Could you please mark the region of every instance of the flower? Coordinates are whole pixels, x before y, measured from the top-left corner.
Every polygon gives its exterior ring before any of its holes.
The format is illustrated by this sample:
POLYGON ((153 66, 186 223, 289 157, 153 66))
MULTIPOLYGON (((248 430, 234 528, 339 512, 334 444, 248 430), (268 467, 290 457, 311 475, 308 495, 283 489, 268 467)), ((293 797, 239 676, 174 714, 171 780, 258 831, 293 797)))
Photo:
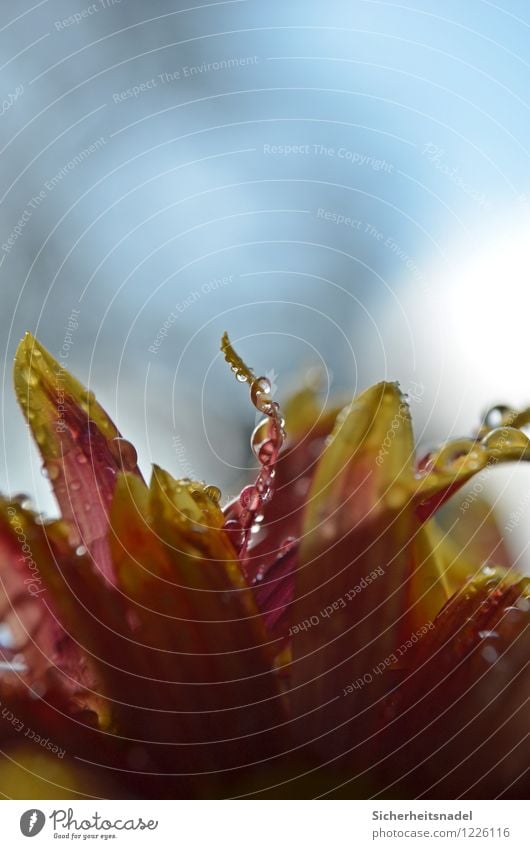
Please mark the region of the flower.
POLYGON ((251 796, 438 797, 520 796, 528 754, 525 746, 529 604, 529 582, 515 574, 487 507, 474 496, 455 510, 449 499, 476 474, 487 474, 493 464, 530 457, 529 441, 521 429, 530 414, 499 407, 489 413, 473 439, 453 441, 416 461, 409 406, 395 383, 381 383, 360 394, 348 407, 322 410, 315 387, 305 386, 286 405, 286 425, 267 379, 254 376, 224 335, 221 350, 238 380, 248 385, 252 403, 263 416, 251 438, 259 469, 256 480, 222 510, 217 486, 175 478, 155 465, 148 485, 138 469, 136 454, 91 393, 69 375, 29 333, 20 343, 15 360, 15 392, 38 446, 62 516, 54 522, 35 515, 24 498, 0 499, 0 738, 4 755, 0 768, 0 791, 21 798, 85 797, 150 798, 251 796))

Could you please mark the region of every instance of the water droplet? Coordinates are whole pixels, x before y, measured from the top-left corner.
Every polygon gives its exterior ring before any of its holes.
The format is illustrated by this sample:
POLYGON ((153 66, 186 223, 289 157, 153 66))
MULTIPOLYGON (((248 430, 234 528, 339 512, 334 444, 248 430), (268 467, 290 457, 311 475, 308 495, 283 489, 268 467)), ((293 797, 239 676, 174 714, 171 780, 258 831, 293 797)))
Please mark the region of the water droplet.
POLYGON ((305 496, 308 492, 311 480, 309 476, 297 480, 294 486, 294 491, 297 496, 301 498, 305 496))
POLYGON ((11 630, 8 625, 0 622, 0 648, 5 649, 11 649, 15 647, 15 641, 11 630))
POLYGON ((482 567, 481 571, 482 575, 486 577, 490 577, 496 575, 497 571, 496 568, 490 565, 487 564, 482 567))
POLYGON ((495 631, 488 630, 478 631, 478 636, 482 639, 494 639, 499 637, 498 633, 495 631))
POLYGON ((119 465, 126 471, 130 471, 134 470, 137 464, 137 453, 133 445, 125 439, 116 436, 110 443, 110 450, 112 455, 119 465))
POLYGON ((255 405, 257 409, 267 415, 271 414, 273 410, 273 402, 271 396, 267 394, 259 394, 257 397, 256 403, 255 405))
POLYGON ((207 496, 211 500, 216 504, 219 504, 222 494, 221 490, 217 486, 213 485, 208 485, 210 486, 206 486, 204 491, 207 496))
POLYGON ((42 475, 52 481, 57 480, 60 474, 60 467, 55 463, 51 462, 46 465, 42 465, 41 471, 42 475))
POLYGON ((482 441, 483 446, 489 451, 500 452, 506 451, 507 453, 513 451, 517 453, 525 450, 530 446, 530 441, 526 435, 516 428, 508 427, 498 428, 486 435, 482 441))
POLYGON ((260 446, 258 453, 259 462, 266 466, 273 462, 274 456, 276 450, 276 446, 272 440, 268 440, 260 446))
POLYGON ((77 556, 83 556, 87 553, 87 549, 84 545, 80 545, 76 548, 75 552, 77 556))
POLYGON ((491 645, 487 645, 482 648, 481 653, 482 657, 489 663, 491 664, 495 663, 499 656, 499 655, 495 648, 491 645))
POLYGON ((462 439, 449 442, 445 445, 433 456, 432 461, 434 468, 438 471, 453 471, 456 464, 464 468, 468 466, 472 469, 477 468, 486 462, 486 453, 480 444, 470 439, 462 439))
POLYGON ((261 395, 269 395, 271 391, 271 385, 269 380, 265 377, 260 377, 252 382, 250 392, 252 402, 259 410, 258 402, 261 395))
POLYGON ((237 380, 242 383, 246 382, 247 379, 244 373, 236 369, 235 373, 236 377, 237 380))
POLYGON ((296 538, 292 536, 288 536, 282 543, 279 550, 279 555, 282 556, 291 550, 295 546, 297 542, 296 538))
POLYGON ((96 403, 96 398, 94 393, 90 390, 86 390, 81 393, 80 399, 80 403, 83 410, 88 413, 89 411, 90 405, 96 403))
POLYGON ((273 481, 275 477, 275 468, 264 468, 260 473, 256 482, 256 488, 258 492, 262 493, 268 490, 272 485, 273 481))
POLYGON ((38 386, 40 382, 39 376, 33 369, 29 368, 24 368, 22 371, 22 375, 25 379, 28 385, 29 386, 34 388, 38 386))
POLYGON ((241 504, 246 510, 253 511, 257 510, 260 505, 260 494, 254 486, 251 485, 244 488, 241 493, 239 499, 241 504))
POLYGON ((253 583, 258 583, 262 581, 266 571, 266 566, 262 564, 262 565, 259 566, 253 581, 253 583))
POLYGON ((505 405, 496 405, 488 410, 483 419, 484 424, 488 429, 496 428, 503 424, 511 412, 511 409, 505 405))
POLYGON ((238 550, 242 543, 243 537, 243 530, 240 522, 234 519, 231 519, 226 522, 224 526, 224 530, 228 535, 234 547, 238 550))
POLYGON ((37 443, 42 446, 46 443, 47 436, 46 432, 44 428, 37 428, 34 433, 34 436, 37 443))

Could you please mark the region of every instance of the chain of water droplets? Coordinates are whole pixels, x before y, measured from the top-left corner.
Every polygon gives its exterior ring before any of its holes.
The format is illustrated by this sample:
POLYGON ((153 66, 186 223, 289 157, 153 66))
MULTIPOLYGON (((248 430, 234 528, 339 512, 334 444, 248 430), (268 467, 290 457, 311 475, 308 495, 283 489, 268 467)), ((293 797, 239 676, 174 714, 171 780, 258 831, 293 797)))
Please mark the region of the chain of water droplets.
POLYGON ((496 405, 487 411, 478 430, 476 437, 472 439, 458 439, 449 441, 433 454, 429 455, 420 462, 425 470, 450 471, 457 462, 461 470, 467 468, 472 471, 488 463, 495 463, 501 459, 530 460, 530 440, 527 434, 530 423, 530 408, 519 410, 503 405, 496 405))
POLYGON ((275 466, 285 438, 284 421, 281 415, 279 404, 271 398, 271 382, 265 377, 255 377, 253 371, 249 369, 233 349, 226 333, 220 346, 238 382, 249 383, 251 402, 258 411, 264 414, 264 418, 254 430, 251 439, 251 448, 260 465, 260 470, 254 483, 244 488, 239 497, 239 512, 237 518, 229 518, 224 526, 239 553, 240 560, 244 560, 252 533, 259 531, 263 517, 263 509, 273 496, 276 470, 275 466))

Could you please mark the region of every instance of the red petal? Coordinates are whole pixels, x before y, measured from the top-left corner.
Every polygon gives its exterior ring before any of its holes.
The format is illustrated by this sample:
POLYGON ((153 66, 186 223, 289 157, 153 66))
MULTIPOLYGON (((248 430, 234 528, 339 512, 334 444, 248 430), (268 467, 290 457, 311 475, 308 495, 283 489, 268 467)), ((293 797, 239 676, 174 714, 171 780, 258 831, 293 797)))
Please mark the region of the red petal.
POLYGON ((108 512, 114 491, 117 470, 124 469, 141 477, 136 462, 136 453, 131 445, 120 437, 120 433, 93 396, 74 378, 28 333, 21 342, 16 354, 14 375, 17 398, 36 440, 63 517, 69 528, 71 545, 75 547, 82 545, 87 548, 97 566, 109 581, 114 581, 107 539, 108 525, 108 512))

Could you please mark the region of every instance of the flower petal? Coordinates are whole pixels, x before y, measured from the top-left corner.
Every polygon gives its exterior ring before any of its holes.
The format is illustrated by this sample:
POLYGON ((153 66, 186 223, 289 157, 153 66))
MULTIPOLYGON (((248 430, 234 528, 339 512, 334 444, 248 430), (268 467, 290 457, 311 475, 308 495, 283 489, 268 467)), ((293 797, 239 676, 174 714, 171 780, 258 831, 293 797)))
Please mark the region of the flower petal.
MULTIPOLYGON (((513 426, 506 426, 489 430, 482 428, 476 439, 462 439, 452 440, 445 444, 436 452, 422 459, 419 464, 419 472, 414 488, 413 496, 418 515, 423 522, 427 519, 466 483, 476 475, 500 463, 530 460, 530 441, 524 432, 513 426)), ((526 411, 513 420, 521 425, 526 423, 526 411)))
POLYGON ((171 747, 168 757, 178 757, 178 745, 186 744, 185 760, 203 768, 206 764, 243 765, 260 752, 274 750, 275 728, 283 716, 280 692, 261 620, 228 538, 222 528, 223 514, 201 484, 175 480, 166 472, 155 466, 148 498, 133 476, 120 474, 111 513, 113 534, 111 545, 120 587, 129 597, 135 624, 136 652, 148 657, 150 676, 134 695, 133 708, 120 715, 120 725, 139 735, 144 728, 171 747), (149 711, 157 711, 156 729, 150 729, 149 711))
MULTIPOLYGON (((451 538, 454 543, 459 546, 467 561, 476 568, 487 563, 510 570, 513 566, 513 559, 509 553, 497 522, 496 511, 491 504, 472 493, 456 505, 451 503, 437 511, 436 522, 451 538)), ((472 577, 469 571, 465 578, 472 577)), ((459 581, 460 587, 463 581, 459 581)))
POLYGON ((81 666, 79 653, 75 651, 57 616, 57 610, 46 581, 46 574, 57 568, 55 554, 46 535, 46 527, 36 524, 34 515, 16 501, 9 501, 0 498, 0 657, 5 665, 2 676, 4 680, 12 667, 10 678, 30 686, 37 686, 42 693, 44 675, 53 669, 73 675, 69 685, 81 684, 81 666))
POLYGON ((519 798, 525 791, 528 756, 528 630, 530 623, 530 581, 510 585, 496 576, 483 576, 469 583, 449 601, 434 622, 434 626, 407 657, 409 672, 387 701, 382 715, 383 725, 375 760, 382 760, 378 780, 390 793, 435 798, 492 798, 502 794, 519 798))
MULTIPOLYGON (((307 503, 293 609, 293 713, 302 720, 297 723, 299 735, 307 740, 309 726, 316 745, 329 754, 334 747, 341 751, 349 734, 346 724, 352 714, 352 702, 342 698, 343 690, 349 683, 366 674, 392 650, 402 626, 401 618, 405 610, 410 561, 407 549, 417 528, 407 502, 412 482, 413 439, 409 410, 395 384, 381 383, 364 392, 338 419, 332 436, 319 461, 307 503), (303 716, 308 710, 313 711, 310 724, 303 716), (333 745, 327 734, 337 728, 333 745)), ((376 682, 369 692, 372 701, 381 693, 376 682)))
POLYGON ((87 548, 97 566, 109 581, 113 579, 107 540, 108 521, 107 516, 115 485, 116 472, 122 469, 132 471, 140 477, 134 448, 125 441, 96 399, 49 354, 28 332, 19 345, 15 359, 14 378, 17 398, 35 438, 63 517, 69 528, 71 545, 82 545, 87 548))

